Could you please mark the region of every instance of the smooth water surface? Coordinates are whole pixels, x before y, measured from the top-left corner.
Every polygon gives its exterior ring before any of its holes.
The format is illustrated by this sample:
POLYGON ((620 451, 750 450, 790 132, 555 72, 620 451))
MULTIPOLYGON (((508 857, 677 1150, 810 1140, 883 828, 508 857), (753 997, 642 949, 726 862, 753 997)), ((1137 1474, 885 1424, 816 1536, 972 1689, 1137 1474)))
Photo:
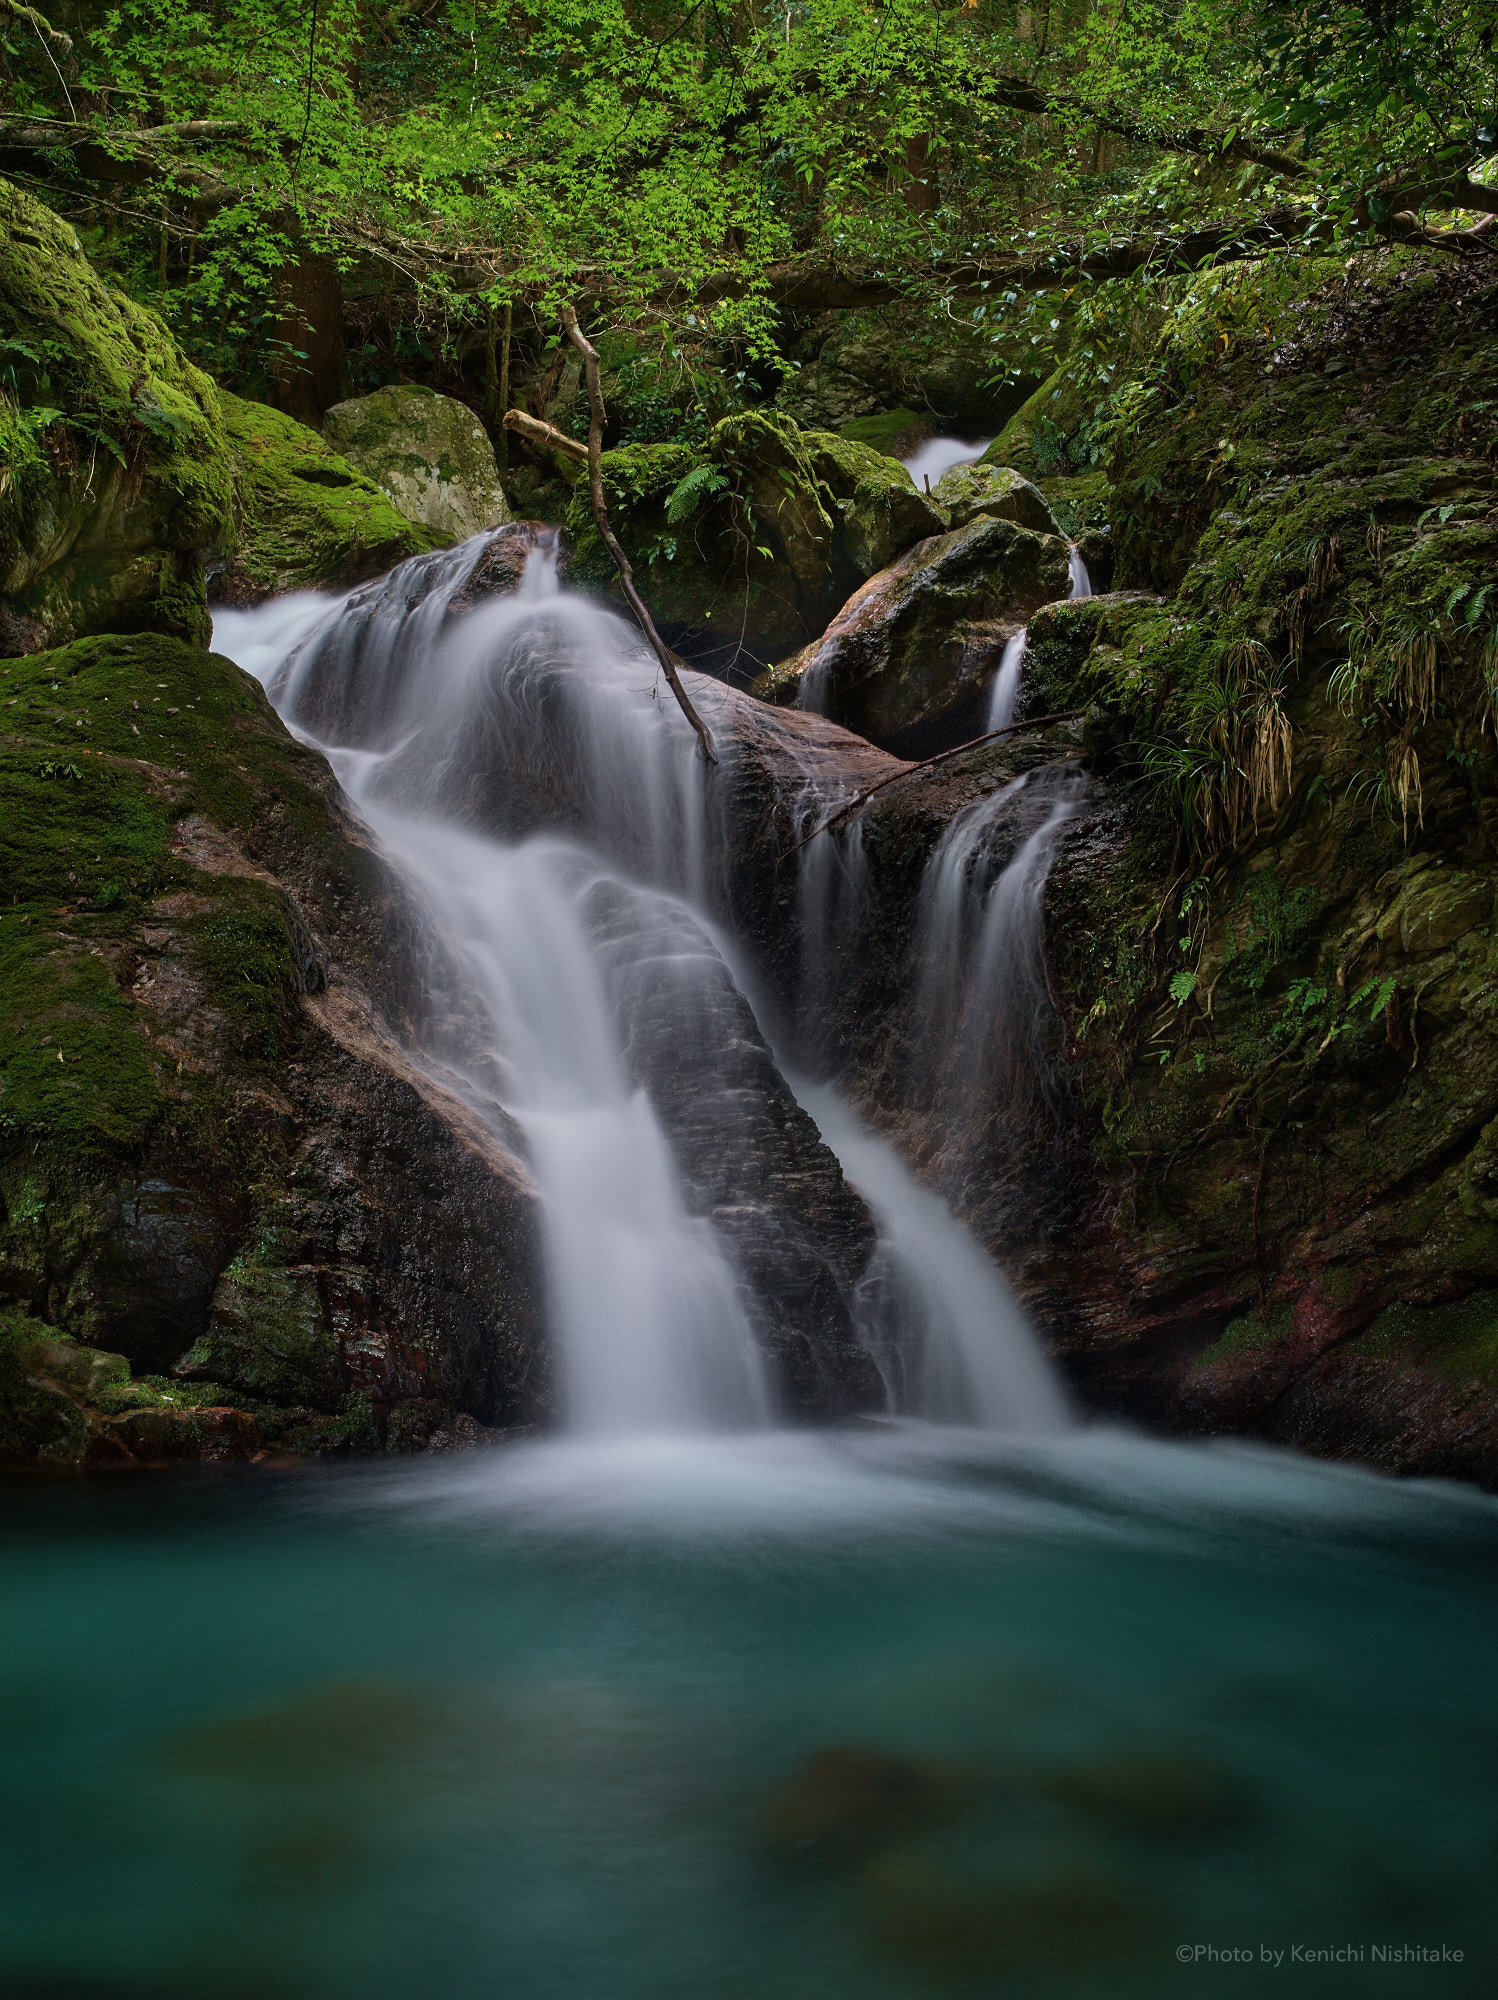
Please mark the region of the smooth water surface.
POLYGON ((1240 1445, 1165 1446, 1098 1431, 1010 1444, 972 1431, 862 1425, 843 1432, 533 1443, 422 1465, 6 1489, 1 1990, 8 1994, 594 2000, 911 2000, 957 1996, 1489 1994, 1495 1989, 1498 1732, 1493 1696, 1498 1505, 1472 1492, 1323 1467, 1240 1445), (1462 1950, 1461 1964, 1374 1963, 1373 1947, 1462 1950), (1351 1965, 1294 1963, 1293 1947, 1364 1951, 1351 1965), (1250 1965, 1177 1961, 1197 1948, 1254 1953, 1250 1965))

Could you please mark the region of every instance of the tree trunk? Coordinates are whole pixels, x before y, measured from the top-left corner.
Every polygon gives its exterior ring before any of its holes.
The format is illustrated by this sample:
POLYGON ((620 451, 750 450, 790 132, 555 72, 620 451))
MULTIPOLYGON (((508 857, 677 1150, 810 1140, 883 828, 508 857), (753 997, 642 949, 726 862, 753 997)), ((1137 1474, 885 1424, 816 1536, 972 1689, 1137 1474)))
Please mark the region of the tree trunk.
POLYGON ((283 266, 277 285, 269 401, 273 406, 314 429, 320 429, 325 411, 342 397, 343 344, 341 282, 336 262, 329 256, 303 249, 298 259, 283 266))

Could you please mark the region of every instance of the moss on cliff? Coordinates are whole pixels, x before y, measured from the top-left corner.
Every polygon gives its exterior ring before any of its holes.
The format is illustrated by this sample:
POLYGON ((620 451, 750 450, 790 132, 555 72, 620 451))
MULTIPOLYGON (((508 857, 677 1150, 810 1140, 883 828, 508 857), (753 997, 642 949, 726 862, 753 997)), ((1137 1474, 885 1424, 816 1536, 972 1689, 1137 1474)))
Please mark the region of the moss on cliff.
MULTIPOLYGON (((1239 331, 1211 349, 1217 293, 1168 340, 1113 448, 1113 519, 1124 577, 1154 590, 1047 609, 1033 631, 1031 701, 1091 703, 1086 745, 1111 797, 1074 872, 1063 858, 1053 884, 1051 941, 1072 1027, 1072 1076, 1133 1298, 1155 1333, 1092 1364, 1107 1394, 1194 1429, 1263 1422, 1297 1381, 1390 1300, 1420 1305, 1498 1278, 1498 1205, 1489 1198, 1487 1134, 1498 1111, 1498 951, 1491 932, 1498 874, 1498 760, 1492 738, 1498 473, 1466 444, 1473 409, 1498 401, 1493 282, 1484 272, 1422 273, 1398 257, 1329 290, 1259 295, 1246 275, 1230 288, 1239 331)), ((1278 1434, 1331 1448, 1331 1419, 1301 1430, 1278 1434)), ((1398 1366, 1428 1373, 1445 1333, 1398 1366)))
POLYGON ((159 317, 108 287, 88 263, 71 227, 35 198, 0 180, 0 380, 10 385, 0 404, 0 434, 7 451, 0 493, 0 648, 15 653, 95 630, 159 630, 204 643, 208 633, 202 563, 227 546, 232 530, 229 471, 216 390, 209 378, 187 361, 159 317))

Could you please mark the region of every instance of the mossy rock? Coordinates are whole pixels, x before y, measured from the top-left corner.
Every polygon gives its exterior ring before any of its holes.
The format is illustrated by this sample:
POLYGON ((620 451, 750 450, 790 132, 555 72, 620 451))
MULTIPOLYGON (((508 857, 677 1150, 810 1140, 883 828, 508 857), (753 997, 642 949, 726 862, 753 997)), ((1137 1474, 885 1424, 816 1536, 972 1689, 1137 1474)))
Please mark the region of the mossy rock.
POLYGON ((228 548, 233 532, 230 469, 216 389, 210 379, 185 359, 160 317, 105 284, 85 258, 72 227, 34 197, 0 180, 0 342, 19 389, 0 401, 0 455, 7 472, 0 494, 0 654, 28 653, 96 631, 160 631, 205 644, 209 628, 204 585, 204 563, 228 548))
POLYGON ((941 514, 946 529, 957 530, 980 516, 1009 520, 1038 534, 1059 535, 1063 533, 1042 491, 1021 473, 1008 466, 994 464, 986 458, 981 462, 960 464, 949 469, 930 492, 931 506, 941 514))
POLYGON ((63 1461, 243 1456, 255 1439, 313 1451, 379 1448, 381 1412, 414 1398, 435 1414, 430 1430, 530 1415, 529 1375, 545 1371, 530 1342, 531 1201, 519 1173, 482 1165, 391 1066, 360 1052, 383 1046, 373 1004, 397 896, 383 865, 348 825, 327 763, 288 735, 255 681, 226 659, 161 635, 117 635, 0 664, 9 753, 0 765, 0 867, 8 894, 0 910, 0 1314, 25 1318, 54 1349, 41 1387, 0 1383, 0 1429, 31 1426, 13 1451, 34 1461, 54 1433, 63 1461), (204 1374, 198 1349, 188 1381, 170 1371, 207 1337, 221 1366, 204 1374), (101 1381, 82 1385, 75 1350, 106 1356, 101 1381), (331 1029, 352 1006, 361 1025, 350 1048, 331 1029), (333 1311, 341 1334, 318 1346, 333 1311))
POLYGON ((219 392, 233 468, 235 530, 232 554, 212 575, 209 592, 215 601, 241 607, 292 590, 346 588, 386 571, 408 557, 448 545, 450 536, 404 517, 377 483, 336 453, 316 432, 271 407, 219 392))
MULTIPOLYGON (((753 413, 725 419, 713 428, 704 446, 639 445, 603 454, 603 475, 614 526, 636 569, 638 584, 666 641, 699 668, 744 677, 776 652, 799 646, 822 629, 870 569, 907 538, 940 526, 904 470, 880 453, 832 432, 804 432, 780 415, 753 413)), ((574 550, 569 581, 609 592, 618 590, 613 566, 595 530, 585 486, 576 488, 567 523, 574 550)))
POLYGON ((454 542, 511 520, 493 448, 482 423, 468 406, 421 385, 388 385, 367 396, 339 403, 326 412, 323 431, 329 444, 382 489, 401 514, 454 542))
POLYGON ((911 456, 932 433, 936 426, 930 413, 922 413, 906 408, 879 411, 841 423, 836 426, 838 434, 850 442, 862 445, 898 460, 911 456))
POLYGON ((1089 455, 1079 436, 1096 403, 1096 394, 1075 371, 1062 364, 1021 403, 983 454, 979 464, 1013 468, 1033 480, 1069 479, 1089 469, 1089 455))
POLYGON ((902 754, 919 754, 926 746, 911 733, 931 729, 978 700, 996 670, 1004 645, 1040 605, 1065 596, 1069 580, 1067 545, 1054 535, 1038 535, 1010 521, 981 516, 961 529, 920 542, 856 592, 820 639, 755 681, 753 693, 777 704, 814 707, 842 725, 902 754))

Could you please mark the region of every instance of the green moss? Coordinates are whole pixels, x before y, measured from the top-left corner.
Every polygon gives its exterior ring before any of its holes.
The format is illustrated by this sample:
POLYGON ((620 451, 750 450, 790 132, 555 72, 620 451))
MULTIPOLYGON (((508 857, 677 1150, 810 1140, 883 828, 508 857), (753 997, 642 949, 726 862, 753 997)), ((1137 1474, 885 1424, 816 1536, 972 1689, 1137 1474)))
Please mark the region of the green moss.
POLYGON ((1498 1381, 1498 1290, 1477 1290, 1457 1302, 1425 1307, 1397 1303, 1384 1309, 1368 1332, 1349 1344, 1349 1350, 1374 1357, 1429 1367, 1452 1381, 1464 1382, 1474 1377, 1484 1381, 1498 1381))
POLYGON ((851 443, 866 447, 877 453, 898 459, 909 455, 922 436, 928 434, 932 427, 931 417, 906 408, 898 408, 848 420, 838 427, 838 435, 851 443))
POLYGON ((1289 1308, 1274 1311, 1254 1310, 1230 1322, 1221 1335, 1196 1357, 1195 1366, 1199 1371, 1241 1356, 1270 1353, 1285 1346, 1292 1330, 1294 1314, 1289 1308))
POLYGON ((236 604, 292 589, 345 587, 381 573, 411 556, 447 545, 450 537, 406 519, 375 482, 333 451, 317 433, 275 410, 224 393, 222 402, 233 467, 235 528, 233 557, 214 588, 236 604))
POLYGON ((200 556, 227 546, 232 529, 228 459, 214 384, 187 361, 159 317, 106 286, 85 259, 72 228, 35 198, 0 180, 0 337, 19 392, 0 412, 0 428, 11 445, 0 500, 0 570, 17 632, 39 632, 55 643, 92 630, 163 630, 202 644, 209 633, 200 556), (107 519, 107 535, 87 531, 107 519))

